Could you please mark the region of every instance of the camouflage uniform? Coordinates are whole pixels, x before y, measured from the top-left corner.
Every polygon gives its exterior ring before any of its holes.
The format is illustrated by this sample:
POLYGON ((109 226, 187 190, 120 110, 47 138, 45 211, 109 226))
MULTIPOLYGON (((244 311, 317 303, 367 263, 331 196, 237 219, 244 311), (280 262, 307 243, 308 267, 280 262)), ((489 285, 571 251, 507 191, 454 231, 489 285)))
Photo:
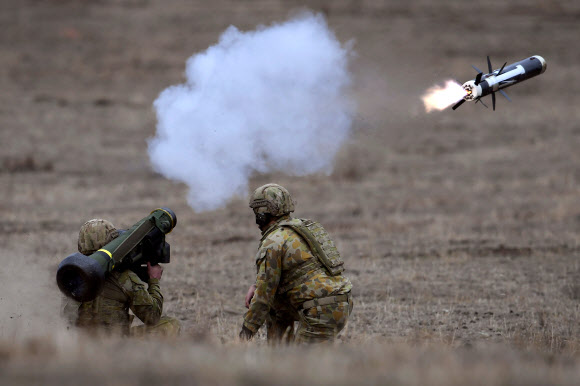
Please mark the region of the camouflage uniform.
MULTIPOLYGON (((163 298, 159 285, 159 279, 150 278, 147 285, 131 269, 123 271, 113 271, 107 275, 102 293, 92 301, 81 303, 78 307, 78 315, 75 323, 78 327, 103 329, 109 332, 118 332, 124 335, 130 335, 142 336, 146 334, 154 334, 168 336, 177 336, 180 331, 180 323, 177 319, 162 316, 163 298), (131 327, 133 316, 129 314, 129 309, 143 322, 144 326, 131 327)), ((78 246, 80 252, 89 256, 119 235, 115 228, 107 220, 90 220, 80 229, 78 246)), ((70 314, 71 305, 67 305, 64 311, 70 314)))
MULTIPOLYGON (((287 214, 278 217, 277 221, 264 230, 256 258, 257 273, 256 288, 248 311, 245 315, 243 326, 254 334, 266 322, 268 340, 280 340, 306 342, 310 343, 332 341, 344 327, 352 310, 352 300, 350 296, 352 285, 349 279, 340 273, 332 275, 315 254, 305 238, 292 229, 292 225, 304 223, 309 220, 293 219, 287 214), (293 329, 294 321, 300 322, 297 331, 293 329)), ((282 211, 293 211, 293 206, 282 211)))

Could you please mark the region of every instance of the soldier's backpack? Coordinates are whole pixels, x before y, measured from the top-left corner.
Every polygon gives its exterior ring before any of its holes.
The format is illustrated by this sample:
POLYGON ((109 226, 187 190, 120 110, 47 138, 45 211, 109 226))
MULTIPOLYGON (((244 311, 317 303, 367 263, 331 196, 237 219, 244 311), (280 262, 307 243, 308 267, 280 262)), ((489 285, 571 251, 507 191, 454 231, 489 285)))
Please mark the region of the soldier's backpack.
POLYGON ((339 276, 344 270, 344 263, 333 241, 327 232, 319 222, 306 219, 290 219, 292 220, 282 221, 278 226, 291 228, 305 240, 313 253, 326 269, 331 276, 339 276))

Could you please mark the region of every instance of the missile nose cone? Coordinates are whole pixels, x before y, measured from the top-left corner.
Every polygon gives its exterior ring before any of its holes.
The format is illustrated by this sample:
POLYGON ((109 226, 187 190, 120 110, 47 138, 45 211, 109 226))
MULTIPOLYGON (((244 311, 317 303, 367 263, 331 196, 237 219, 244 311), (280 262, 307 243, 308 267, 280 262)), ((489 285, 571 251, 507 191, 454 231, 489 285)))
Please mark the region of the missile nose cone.
POLYGON ((538 55, 534 55, 536 56, 532 56, 532 58, 536 58, 537 59, 541 62, 542 66, 542 70, 540 74, 544 72, 546 72, 545 71, 547 67, 547 63, 544 58, 538 55))

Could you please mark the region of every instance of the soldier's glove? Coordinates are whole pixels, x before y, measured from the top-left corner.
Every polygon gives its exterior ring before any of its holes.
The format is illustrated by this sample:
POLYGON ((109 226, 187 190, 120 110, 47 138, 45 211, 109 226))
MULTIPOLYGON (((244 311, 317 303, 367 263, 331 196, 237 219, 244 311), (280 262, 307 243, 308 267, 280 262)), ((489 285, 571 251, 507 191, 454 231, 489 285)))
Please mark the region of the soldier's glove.
POLYGON ((243 326, 242 329, 239 334, 239 337, 241 340, 248 341, 253 337, 254 333, 249 329, 245 326, 243 326))

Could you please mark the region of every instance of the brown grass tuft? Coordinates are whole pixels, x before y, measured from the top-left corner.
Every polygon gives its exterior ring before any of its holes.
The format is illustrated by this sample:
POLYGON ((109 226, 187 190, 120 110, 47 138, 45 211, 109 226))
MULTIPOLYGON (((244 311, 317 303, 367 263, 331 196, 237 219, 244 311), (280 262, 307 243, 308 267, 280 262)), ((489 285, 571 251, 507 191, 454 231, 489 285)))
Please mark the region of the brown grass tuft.
POLYGON ((0 172, 9 173, 17 173, 38 172, 53 171, 53 163, 50 161, 41 162, 36 159, 33 155, 26 155, 22 156, 3 157, 0 168, 0 172))

